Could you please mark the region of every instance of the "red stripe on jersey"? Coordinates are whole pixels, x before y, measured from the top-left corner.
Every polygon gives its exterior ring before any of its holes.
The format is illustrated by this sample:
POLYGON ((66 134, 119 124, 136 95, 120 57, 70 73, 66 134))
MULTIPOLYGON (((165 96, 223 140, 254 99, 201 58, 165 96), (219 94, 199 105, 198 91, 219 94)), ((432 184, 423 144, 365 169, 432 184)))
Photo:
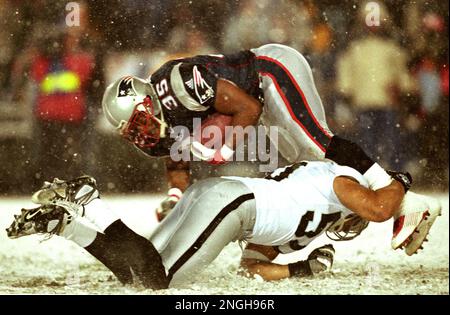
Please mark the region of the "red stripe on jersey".
POLYGON ((326 149, 314 138, 303 124, 299 121, 295 115, 292 110, 292 108, 289 102, 278 83, 276 79, 271 73, 263 72, 258 72, 262 75, 265 76, 269 76, 275 85, 276 88, 279 94, 282 98, 292 118, 303 130, 312 141, 319 147, 321 151, 326 152, 326 149))
MULTIPOLYGON (((299 86, 297 82, 287 68, 281 63, 277 60, 266 56, 258 56, 257 59, 262 59, 276 64, 283 69, 283 70, 289 77, 302 98, 306 108, 314 122, 319 128, 327 137, 332 138, 332 136, 325 130, 323 128, 317 120, 312 112, 312 111, 308 102, 303 92, 299 86)), ((276 82, 273 77, 274 76, 271 76, 275 83, 276 82)), ((291 113, 292 116, 291 108, 288 108, 291 113)))

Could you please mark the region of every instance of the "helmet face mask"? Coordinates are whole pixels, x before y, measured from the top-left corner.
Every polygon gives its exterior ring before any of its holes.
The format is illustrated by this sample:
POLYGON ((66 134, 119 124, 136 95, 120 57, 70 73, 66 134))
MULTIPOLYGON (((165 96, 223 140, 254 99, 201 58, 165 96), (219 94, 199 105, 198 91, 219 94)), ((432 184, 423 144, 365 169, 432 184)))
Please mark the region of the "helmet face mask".
POLYGON ((122 137, 126 139, 140 148, 150 148, 155 146, 162 138, 166 137, 166 131, 167 125, 164 119, 162 109, 153 87, 150 82, 133 76, 126 76, 116 81, 108 86, 104 94, 102 103, 104 113, 109 122, 119 130, 122 137))
POLYGON ((162 126, 162 122, 155 117, 153 105, 150 96, 146 96, 142 103, 137 104, 128 122, 124 124, 120 129, 120 133, 122 137, 142 148, 154 147, 159 141, 161 137, 162 126))
POLYGON ((342 241, 354 239, 356 237, 361 234, 362 231, 368 226, 369 222, 363 219, 355 214, 350 214, 331 225, 326 232, 327 237, 335 241, 342 241))

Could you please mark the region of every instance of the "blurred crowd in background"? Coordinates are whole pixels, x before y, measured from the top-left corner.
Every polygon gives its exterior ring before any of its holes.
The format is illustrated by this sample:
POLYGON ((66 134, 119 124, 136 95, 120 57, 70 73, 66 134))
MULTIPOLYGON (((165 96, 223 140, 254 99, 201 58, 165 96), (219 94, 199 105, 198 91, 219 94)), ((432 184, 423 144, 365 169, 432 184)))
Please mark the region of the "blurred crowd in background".
MULTIPOLYGON (((308 59, 325 108, 330 129, 361 144, 370 155, 388 169, 407 170, 413 174, 419 188, 430 190, 448 189, 448 79, 448 2, 436 0, 408 0, 374 1, 380 13, 380 24, 368 28, 367 16, 370 12, 363 1, 311 0, 194 0, 74 0, 80 10, 80 26, 67 26, 67 1, 45 0, 24 1, 0 0, 0 184, 0 192, 4 195, 27 193, 53 177, 68 178, 85 173, 93 175, 105 190, 112 192, 148 192, 166 190, 163 162, 144 156, 113 133, 101 113, 101 99, 105 87, 120 76, 130 74, 146 77, 168 59, 199 54, 228 53, 260 46, 267 43, 281 43, 294 47, 308 59)), ((224 166, 226 172, 242 175, 258 175, 252 162, 224 166)), ((198 178, 222 172, 212 167, 199 167, 193 163, 194 176, 198 178)))

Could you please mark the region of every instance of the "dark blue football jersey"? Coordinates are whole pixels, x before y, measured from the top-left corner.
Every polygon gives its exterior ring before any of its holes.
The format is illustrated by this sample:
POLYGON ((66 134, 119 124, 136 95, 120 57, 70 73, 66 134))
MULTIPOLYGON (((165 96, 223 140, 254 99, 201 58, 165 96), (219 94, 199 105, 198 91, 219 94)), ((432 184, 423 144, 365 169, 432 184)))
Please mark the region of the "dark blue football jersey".
MULTIPOLYGON (((200 55, 188 58, 177 59, 169 61, 163 65, 150 76, 150 81, 153 85, 162 106, 164 117, 169 127, 186 126, 193 133, 193 118, 199 118, 204 119, 211 114, 216 112, 214 107, 217 91, 217 79, 224 79, 230 81, 250 95, 262 102, 262 92, 259 85, 259 77, 255 68, 255 55, 250 51, 242 51, 235 54, 225 55, 200 55)), ((154 155, 168 155, 167 146, 171 143, 167 141, 162 141, 155 147, 150 149, 149 154, 154 155)))

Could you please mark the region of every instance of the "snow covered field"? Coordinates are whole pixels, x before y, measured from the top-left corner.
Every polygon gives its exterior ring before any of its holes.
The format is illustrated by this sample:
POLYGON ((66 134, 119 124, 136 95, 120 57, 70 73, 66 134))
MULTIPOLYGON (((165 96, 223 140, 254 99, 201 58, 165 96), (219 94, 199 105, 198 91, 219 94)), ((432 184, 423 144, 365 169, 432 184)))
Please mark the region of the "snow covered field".
MULTIPOLYGON (((277 282, 265 282, 259 279, 249 279, 237 274, 240 255, 240 249, 237 244, 230 244, 213 263, 210 267, 200 273, 196 281, 184 286, 156 292, 138 287, 122 287, 108 270, 77 245, 58 237, 40 243, 42 236, 30 236, 15 240, 8 239, 4 230, 12 222, 13 214, 19 212, 20 208, 33 206, 27 198, 16 198, 0 199, 0 294, 183 294, 371 294, 449 294, 449 209, 448 192, 433 196, 438 197, 443 205, 443 215, 437 220, 430 233, 429 241, 418 255, 408 257, 404 252, 391 250, 390 243, 392 221, 385 223, 371 223, 366 231, 354 241, 334 243, 336 251, 334 269, 331 273, 309 279, 290 279, 277 282)), ((103 196, 113 209, 120 212, 127 224, 142 235, 148 235, 156 223, 153 210, 159 201, 160 195, 136 196, 103 196)), ((317 240, 301 254, 285 257, 279 262, 286 262, 304 257, 317 245, 331 242, 324 236, 317 240)))

